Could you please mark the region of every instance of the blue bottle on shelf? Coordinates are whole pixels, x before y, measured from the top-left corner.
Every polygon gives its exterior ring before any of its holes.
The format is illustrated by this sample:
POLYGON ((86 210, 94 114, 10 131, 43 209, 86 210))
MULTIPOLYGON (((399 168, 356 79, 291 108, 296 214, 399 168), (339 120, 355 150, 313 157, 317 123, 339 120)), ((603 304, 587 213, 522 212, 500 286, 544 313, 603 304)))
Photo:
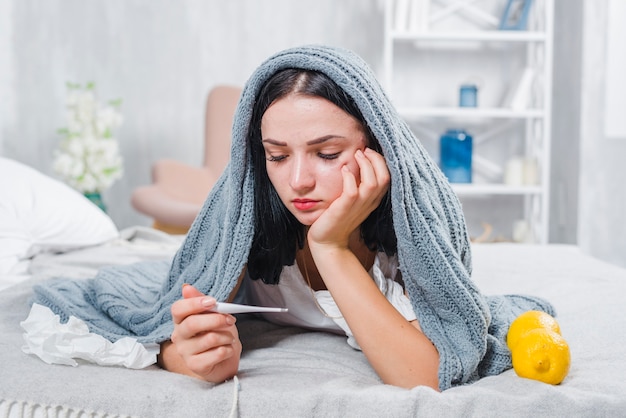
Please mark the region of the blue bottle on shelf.
POLYGON ((449 129, 440 137, 440 167, 445 175, 451 183, 472 183, 472 136, 463 130, 457 129, 449 129))
POLYGON ((477 86, 472 84, 465 84, 461 86, 459 92, 459 107, 477 107, 477 86))

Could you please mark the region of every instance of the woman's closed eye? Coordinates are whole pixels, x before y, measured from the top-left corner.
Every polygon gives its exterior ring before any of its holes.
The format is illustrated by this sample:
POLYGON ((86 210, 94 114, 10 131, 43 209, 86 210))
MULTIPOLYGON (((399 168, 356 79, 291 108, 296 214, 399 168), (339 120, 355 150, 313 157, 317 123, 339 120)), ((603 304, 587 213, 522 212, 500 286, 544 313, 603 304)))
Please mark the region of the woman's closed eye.
MULTIPOLYGON (((322 159, 327 160, 333 160, 337 158, 338 158, 341 153, 342 152, 328 153, 317 152, 317 156, 322 159)), ((271 154, 266 156, 266 160, 272 162, 279 162, 287 158, 289 156, 287 155, 271 155, 271 154)))
POLYGON ((268 155, 267 157, 266 155, 266 160, 272 162, 278 162, 283 160, 288 156, 286 155, 268 155))
POLYGON ((338 158, 338 157, 340 154, 340 152, 332 153, 329 154, 325 153, 318 152, 317 154, 320 158, 328 160, 332 160, 338 158))

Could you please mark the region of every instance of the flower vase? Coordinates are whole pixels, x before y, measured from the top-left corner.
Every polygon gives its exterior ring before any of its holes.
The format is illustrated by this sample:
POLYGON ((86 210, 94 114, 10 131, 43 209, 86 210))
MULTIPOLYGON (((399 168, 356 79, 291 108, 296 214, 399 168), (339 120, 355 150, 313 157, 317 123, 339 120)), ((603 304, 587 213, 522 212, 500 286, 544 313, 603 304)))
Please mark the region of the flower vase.
POLYGON ((87 192, 83 194, 85 195, 84 196, 97 206, 104 212, 106 212, 106 207, 102 199, 101 193, 97 192, 87 192))

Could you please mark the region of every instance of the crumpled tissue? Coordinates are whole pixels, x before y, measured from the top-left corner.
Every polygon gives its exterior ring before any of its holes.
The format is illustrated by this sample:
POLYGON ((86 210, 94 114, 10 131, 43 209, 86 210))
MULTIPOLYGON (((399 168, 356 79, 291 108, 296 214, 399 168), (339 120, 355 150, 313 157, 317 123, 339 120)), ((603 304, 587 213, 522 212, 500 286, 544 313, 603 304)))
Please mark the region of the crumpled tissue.
POLYGON ((79 359, 105 366, 122 366, 133 369, 140 369, 156 363, 156 357, 159 352, 159 344, 149 344, 143 345, 133 338, 126 337, 112 343, 99 335, 89 332, 87 324, 72 315, 65 324, 61 324, 59 316, 55 314, 48 308, 38 304, 33 304, 28 318, 20 323, 25 332, 23 336, 26 343, 21 349, 26 353, 35 355, 48 364, 59 364, 75 366, 79 364, 73 359, 79 359))

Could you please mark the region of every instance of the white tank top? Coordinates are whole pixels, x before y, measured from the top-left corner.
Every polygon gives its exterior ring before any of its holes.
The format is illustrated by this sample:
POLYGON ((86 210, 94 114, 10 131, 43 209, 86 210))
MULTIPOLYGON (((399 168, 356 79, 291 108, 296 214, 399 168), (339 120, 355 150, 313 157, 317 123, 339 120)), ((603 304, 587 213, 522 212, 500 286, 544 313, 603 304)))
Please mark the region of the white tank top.
MULTIPOLYGON (((315 296, 321 308, 325 311, 326 316, 317 306, 313 298, 313 293, 303 277, 296 262, 292 266, 284 266, 278 285, 268 285, 259 280, 251 280, 247 273, 237 297, 238 301, 260 306, 287 307, 289 312, 283 313, 266 313, 260 314, 264 319, 277 324, 337 333, 347 335, 349 344, 356 349, 360 349, 340 312, 329 291, 325 290, 315 291, 315 296)), ((398 274, 398 263, 396 257, 389 257, 383 253, 378 253, 371 268, 369 273, 381 291, 395 308, 409 321, 417 319, 402 286, 395 280, 398 274)))

